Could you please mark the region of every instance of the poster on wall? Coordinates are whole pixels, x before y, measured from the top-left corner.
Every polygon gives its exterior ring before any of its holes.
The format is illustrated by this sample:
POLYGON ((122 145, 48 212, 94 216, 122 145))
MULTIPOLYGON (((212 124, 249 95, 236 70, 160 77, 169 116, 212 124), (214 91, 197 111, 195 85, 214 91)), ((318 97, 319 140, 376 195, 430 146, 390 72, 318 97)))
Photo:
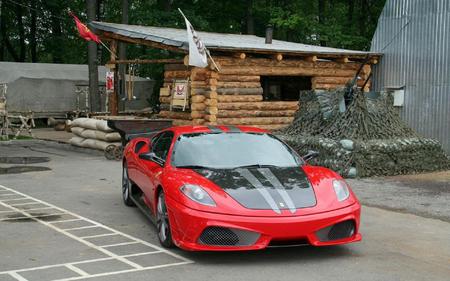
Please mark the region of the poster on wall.
POLYGON ((114 72, 110 71, 107 71, 106 74, 106 92, 108 93, 112 93, 114 90, 114 72))

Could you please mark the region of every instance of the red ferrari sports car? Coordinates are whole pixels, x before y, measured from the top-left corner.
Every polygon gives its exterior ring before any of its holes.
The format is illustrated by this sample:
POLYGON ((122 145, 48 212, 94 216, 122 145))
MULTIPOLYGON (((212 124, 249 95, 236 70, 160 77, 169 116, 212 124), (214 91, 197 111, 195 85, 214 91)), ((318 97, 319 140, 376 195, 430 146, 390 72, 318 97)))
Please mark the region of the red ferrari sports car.
POLYGON ((188 250, 212 250, 217 251, 262 249, 267 247, 300 245, 307 244, 317 246, 344 244, 362 240, 359 231, 360 215, 360 204, 346 182, 335 172, 322 167, 308 165, 306 161, 316 156, 314 151, 301 158, 290 147, 265 130, 250 127, 232 126, 183 126, 164 129, 151 137, 138 137, 129 141, 124 150, 122 191, 124 203, 129 206, 138 206, 156 224, 160 243, 166 247, 176 246, 188 250))

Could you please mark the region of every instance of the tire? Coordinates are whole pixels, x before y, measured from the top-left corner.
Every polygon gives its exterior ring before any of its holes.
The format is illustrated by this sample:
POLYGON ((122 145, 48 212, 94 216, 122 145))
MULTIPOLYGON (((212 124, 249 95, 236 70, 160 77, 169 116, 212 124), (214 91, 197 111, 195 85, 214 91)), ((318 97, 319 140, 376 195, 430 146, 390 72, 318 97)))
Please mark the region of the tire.
POLYGON ((170 227, 168 214, 164 193, 165 192, 161 191, 158 196, 157 209, 157 223, 158 237, 161 245, 166 248, 171 248, 174 246, 171 234, 171 229, 170 227))
POLYGON ((123 164, 122 181, 122 196, 124 204, 131 207, 135 206, 135 204, 132 200, 131 198, 132 188, 132 184, 128 176, 128 171, 126 163, 123 164))

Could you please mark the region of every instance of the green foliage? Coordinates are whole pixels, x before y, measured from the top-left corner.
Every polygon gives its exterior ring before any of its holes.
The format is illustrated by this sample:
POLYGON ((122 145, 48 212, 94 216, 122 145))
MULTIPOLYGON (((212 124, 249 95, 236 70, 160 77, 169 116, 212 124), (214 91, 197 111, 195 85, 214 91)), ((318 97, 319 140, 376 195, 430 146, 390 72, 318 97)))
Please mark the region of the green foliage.
MULTIPOLYGON (((254 26, 253 31, 255 35, 264 36, 266 25, 271 23, 274 27, 274 35, 275 39, 334 47, 361 50, 369 49, 372 36, 376 26, 378 17, 386 0, 241 0, 129 0, 129 24, 185 28, 184 21, 176 8, 181 8, 197 30, 231 33, 247 33, 251 22, 254 26)), ((74 22, 67 14, 71 9, 82 21, 86 22, 86 0, 2 0, 1 18, 4 28, 0 39, 0 60, 15 61, 32 61, 32 10, 28 7, 35 7, 36 15, 35 37, 36 41, 36 62, 87 63, 87 42, 78 37, 74 22), (24 56, 20 58, 21 48, 25 51, 24 56), (9 41, 11 48, 6 45, 9 41)), ((99 0, 100 20, 110 22, 121 22, 121 0, 99 0)), ((140 46, 129 46, 127 51, 130 58, 153 58, 174 57, 174 55, 160 50, 153 50, 140 46)), ((140 75, 147 76, 161 72, 161 66, 145 66, 138 69, 140 75)), ((104 48, 101 52, 100 63, 105 63, 110 56, 104 48)))

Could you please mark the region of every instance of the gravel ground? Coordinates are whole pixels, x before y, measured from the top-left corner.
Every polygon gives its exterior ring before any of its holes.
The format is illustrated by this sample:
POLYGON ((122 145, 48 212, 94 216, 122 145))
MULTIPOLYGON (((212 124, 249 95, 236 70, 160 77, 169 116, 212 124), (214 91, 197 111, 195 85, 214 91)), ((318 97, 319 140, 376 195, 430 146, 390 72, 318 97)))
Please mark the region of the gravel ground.
POLYGON ((414 175, 407 175, 391 177, 381 177, 361 179, 349 179, 348 181, 354 191, 360 200, 364 205, 377 207, 400 212, 410 213, 430 218, 434 218, 450 222, 450 191, 450 170, 446 171, 414 175))

